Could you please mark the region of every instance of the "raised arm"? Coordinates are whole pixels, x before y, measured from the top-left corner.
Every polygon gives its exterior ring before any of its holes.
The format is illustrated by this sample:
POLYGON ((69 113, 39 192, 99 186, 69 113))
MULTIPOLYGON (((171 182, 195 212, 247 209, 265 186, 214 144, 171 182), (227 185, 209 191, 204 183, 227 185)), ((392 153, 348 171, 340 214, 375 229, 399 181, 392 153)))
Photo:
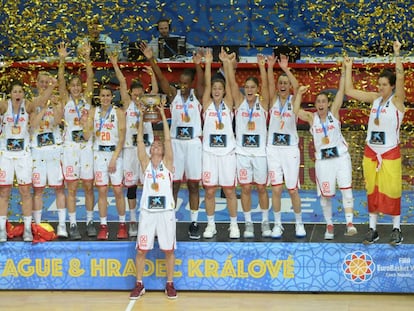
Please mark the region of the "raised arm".
POLYGON ((299 87, 299 82, 290 70, 289 65, 288 67, 289 61, 289 57, 285 55, 281 54, 280 57, 280 59, 278 59, 278 63, 280 67, 287 76, 290 82, 293 89, 293 93, 296 94, 299 87))
POLYGON ((231 57, 234 57, 230 54, 227 54, 227 53, 222 46, 219 56, 223 64, 223 68, 225 72, 226 82, 226 86, 228 82, 230 88, 232 97, 234 102, 235 109, 237 109, 242 103, 244 99, 244 96, 240 90, 240 88, 237 82, 235 77, 236 71, 232 68, 231 63, 231 57))
POLYGON ((346 95, 351 97, 362 102, 367 102, 372 103, 375 99, 379 97, 379 94, 376 92, 368 92, 360 90, 355 89, 353 84, 352 77, 352 69, 353 59, 349 57, 345 57, 344 59, 346 71, 345 78, 345 93, 346 95))
POLYGON ((257 56, 257 60, 259 68, 261 81, 261 89, 260 100, 261 104, 266 111, 268 110, 269 104, 269 84, 267 79, 266 64, 266 57, 262 54, 258 54, 257 56))
POLYGON ((204 80, 205 84, 204 89, 202 101, 203 109, 205 112, 211 102, 211 66, 213 58, 212 52, 211 48, 206 48, 205 51, 205 59, 204 80))
POLYGON ((341 68, 340 80, 339 83, 336 95, 330 109, 331 113, 333 114, 335 118, 339 120, 339 112, 341 107, 342 107, 344 95, 345 95, 345 76, 346 74, 344 62, 343 61, 341 68))
POLYGON ((90 42, 86 42, 88 43, 85 43, 81 50, 85 65, 86 72, 87 76, 86 85, 84 96, 87 102, 90 104, 92 103, 93 94, 94 82, 94 74, 92 66, 92 62, 90 58, 91 48, 90 42))
POLYGON ((160 68, 157 63, 156 59, 154 58, 152 49, 144 42, 140 43, 140 48, 142 52, 148 60, 152 69, 156 76, 156 77, 160 83, 160 85, 162 92, 166 94, 168 97, 170 101, 176 96, 177 92, 178 91, 174 88, 176 87, 171 86, 169 81, 168 80, 163 74, 160 68))
MULTIPOLYGON (((227 56, 227 57, 223 59, 223 63, 225 76, 226 76, 230 75, 233 71, 234 74, 234 69, 233 64, 236 58, 236 54, 234 53, 229 54, 228 56, 226 52, 224 52, 227 56)), ((234 110, 234 99, 232 95, 231 87, 229 79, 225 79, 225 95, 224 99, 227 105, 229 106, 230 110, 234 110)))
POLYGON ((197 50, 193 55, 193 63, 195 64, 196 74, 196 95, 199 100, 201 99, 204 93, 204 89, 205 85, 204 80, 204 73, 201 66, 203 52, 201 49, 197 49, 197 50))
POLYGON ((302 120, 306 122, 311 126, 313 125, 313 114, 301 108, 301 104, 303 95, 308 90, 309 86, 300 86, 296 95, 295 98, 293 105, 294 113, 302 120))
POLYGON ((158 82, 156 77, 151 67, 152 66, 144 66, 144 68, 142 70, 150 76, 151 82, 151 89, 150 94, 158 94, 159 92, 158 82))
POLYGON ((59 93, 64 102, 67 102, 69 95, 66 84, 65 75, 65 60, 68 54, 67 49, 66 43, 62 42, 57 45, 59 57, 58 78, 58 87, 59 93))
POLYGON ((395 60, 396 82, 395 87, 395 94, 393 102, 396 107, 399 111, 404 112, 405 108, 404 104, 405 100, 405 90, 404 83, 405 85, 404 76, 404 70, 400 55, 400 53, 401 43, 397 40, 395 41, 394 41, 393 45, 395 60))
POLYGON ((123 109, 125 110, 128 106, 131 100, 131 98, 128 91, 126 79, 121 70, 118 63, 118 54, 117 56, 114 52, 113 54, 109 55, 109 59, 111 62, 113 66, 115 73, 115 74, 120 85, 120 90, 121 100, 123 104, 123 109))
MULTIPOLYGON (((146 151, 146 147, 144 141, 144 135, 143 124, 144 122, 142 117, 139 118, 137 133, 137 152, 139 161, 143 170, 148 166, 150 159, 146 151)), ((139 115, 143 117, 143 112, 141 106, 142 105, 137 105, 137 107, 139 111, 139 115)))
POLYGON ((268 86, 269 94, 269 100, 271 100, 273 104, 273 102, 275 99, 277 95, 276 93, 276 89, 274 73, 274 66, 276 62, 276 57, 275 59, 274 54, 273 54, 267 57, 268 66, 267 73, 268 86))
POLYGON ((164 105, 159 105, 157 108, 159 109, 161 116, 163 125, 164 145, 164 151, 165 151, 163 159, 164 163, 169 170, 173 171, 174 166, 173 163, 173 150, 171 140, 171 136, 168 122, 165 113, 164 105))

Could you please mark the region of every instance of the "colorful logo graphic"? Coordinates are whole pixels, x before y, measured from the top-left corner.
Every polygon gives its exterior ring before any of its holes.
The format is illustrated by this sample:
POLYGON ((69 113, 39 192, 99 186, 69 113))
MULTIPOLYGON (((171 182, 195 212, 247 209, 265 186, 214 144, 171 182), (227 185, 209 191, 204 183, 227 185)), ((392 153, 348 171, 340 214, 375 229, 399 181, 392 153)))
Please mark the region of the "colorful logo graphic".
POLYGON ((343 271, 346 278, 350 281, 357 283, 362 283, 371 279, 375 270, 375 264, 371 256, 367 254, 360 251, 357 251, 346 255, 343 264, 343 271))

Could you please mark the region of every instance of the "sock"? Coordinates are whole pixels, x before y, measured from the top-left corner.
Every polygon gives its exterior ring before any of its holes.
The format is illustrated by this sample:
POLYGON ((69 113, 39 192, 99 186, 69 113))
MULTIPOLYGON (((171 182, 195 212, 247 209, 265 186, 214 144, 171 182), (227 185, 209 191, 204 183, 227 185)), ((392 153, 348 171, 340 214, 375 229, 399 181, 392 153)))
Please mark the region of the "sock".
POLYGON ((126 221, 126 215, 122 215, 122 217, 120 214, 119 218, 119 222, 121 223, 125 223, 126 221))
POLYGON ((393 225, 393 229, 395 229, 395 228, 400 230, 400 217, 401 219, 400 215, 396 216, 392 216, 393 225))
POLYGON ((72 212, 68 213, 70 225, 75 224, 76 224, 76 212, 72 212))
POLYGON ((372 230, 376 230, 377 221, 378 215, 374 213, 369 213, 369 228, 374 229, 372 230))
POLYGON ((107 225, 107 217, 100 217, 100 224, 103 225, 107 225))
POLYGON ((136 208, 132 209, 130 209, 130 220, 131 222, 135 222, 137 221, 136 216, 136 208))
POLYGON ((41 222, 42 210, 35 210, 32 212, 34 221, 36 224, 40 224, 41 222))
POLYGON ((86 211, 87 223, 91 221, 93 221, 93 211, 88 211, 88 210, 86 211))
POLYGON ((58 211, 58 218, 59 224, 65 224, 66 220, 66 208, 62 208, 64 209, 60 209, 56 210, 58 211))
POLYGON ((251 216, 251 212, 250 211, 248 212, 244 212, 245 223, 246 222, 252 222, 251 216))
POLYGON ((273 215, 274 213, 274 224, 277 225, 281 225, 281 214, 280 210, 279 212, 275 212, 274 210, 273 215))
POLYGON ((0 216, 0 229, 5 229, 6 227, 7 216, 0 216))
POLYGON ((197 222, 198 220, 198 215, 199 211, 197 210, 191 210, 190 212, 191 222, 197 222))
POLYGON ((269 210, 267 209, 263 209, 261 210, 262 212, 262 222, 269 221, 269 210))
POLYGON ((209 224, 215 224, 214 215, 210 216, 207 216, 208 225, 209 224))
POLYGON ((353 214, 352 212, 350 213, 345 213, 345 215, 346 223, 348 224, 353 222, 353 214))
POLYGON ((24 227, 26 228, 30 228, 31 230, 32 216, 23 216, 24 223, 24 227))
POLYGON ((237 224, 237 217, 230 217, 230 223, 233 224, 237 224))
POLYGON ((302 219, 302 213, 300 212, 298 213, 293 213, 295 214, 295 218, 296 224, 301 224, 303 222, 302 219))

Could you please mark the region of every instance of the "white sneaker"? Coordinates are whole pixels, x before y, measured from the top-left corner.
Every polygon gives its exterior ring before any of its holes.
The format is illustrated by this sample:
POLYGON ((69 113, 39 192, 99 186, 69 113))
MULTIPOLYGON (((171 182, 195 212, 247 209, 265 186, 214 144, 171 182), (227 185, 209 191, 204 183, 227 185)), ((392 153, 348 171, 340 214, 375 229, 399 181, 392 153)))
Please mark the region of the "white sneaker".
POLYGON ((296 235, 297 238, 302 238, 306 237, 306 233, 305 228, 303 223, 297 223, 295 227, 296 235))
POLYGON ((276 239, 280 239, 282 236, 284 228, 283 227, 281 224, 276 224, 273 229, 271 235, 272 238, 276 239))
POLYGON ((31 228, 32 227, 28 228, 25 227, 24 229, 23 236, 23 240, 26 242, 32 242, 33 240, 33 236, 31 228))
POLYGON ((6 242, 7 240, 7 235, 6 228, 1 228, 0 231, 0 242, 6 242))
POLYGON ((357 230, 355 226, 351 223, 348 223, 346 227, 345 237, 346 236, 352 236, 356 234, 357 234, 357 230))
POLYGON ((66 228, 66 224, 59 224, 57 228, 57 233, 58 237, 62 237, 67 238, 68 236, 67 230, 66 228))
POLYGON ((208 223, 208 224, 203 234, 203 237, 206 238, 213 238, 214 236, 217 232, 215 223, 208 223))
POLYGON ((229 238, 232 239, 236 239, 240 238, 240 231, 237 223, 231 223, 229 227, 230 235, 229 233, 229 238))
POLYGON ((254 238, 254 226, 252 222, 246 222, 245 225, 245 230, 243 234, 244 238, 254 238))
POLYGON ((268 221, 263 221, 261 225, 262 237, 271 237, 272 231, 270 228, 270 225, 268 221))
POLYGON ((327 225, 326 227, 326 231, 324 237, 325 240, 333 240, 334 238, 334 226, 332 225, 327 225))

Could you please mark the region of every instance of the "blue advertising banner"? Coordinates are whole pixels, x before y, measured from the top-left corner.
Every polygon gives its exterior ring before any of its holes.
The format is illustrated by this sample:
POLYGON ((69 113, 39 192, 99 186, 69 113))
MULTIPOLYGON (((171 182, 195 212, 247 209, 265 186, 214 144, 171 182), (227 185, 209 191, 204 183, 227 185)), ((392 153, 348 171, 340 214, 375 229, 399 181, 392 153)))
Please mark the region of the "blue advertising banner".
MULTIPOLYGON (((367 246, 361 244, 313 243, 221 242, 178 242, 176 254, 175 279, 176 288, 180 290, 255 291, 344 292, 414 293, 414 245, 404 245, 395 248, 386 244, 367 246)), ((60 242, 32 244, 17 242, 8 242, 0 245, 0 289, 97 290, 129 290, 135 285, 135 242, 60 242)), ((157 247, 148 254, 145 267, 144 284, 148 290, 162 290, 165 285, 166 271, 164 257, 157 247)))

